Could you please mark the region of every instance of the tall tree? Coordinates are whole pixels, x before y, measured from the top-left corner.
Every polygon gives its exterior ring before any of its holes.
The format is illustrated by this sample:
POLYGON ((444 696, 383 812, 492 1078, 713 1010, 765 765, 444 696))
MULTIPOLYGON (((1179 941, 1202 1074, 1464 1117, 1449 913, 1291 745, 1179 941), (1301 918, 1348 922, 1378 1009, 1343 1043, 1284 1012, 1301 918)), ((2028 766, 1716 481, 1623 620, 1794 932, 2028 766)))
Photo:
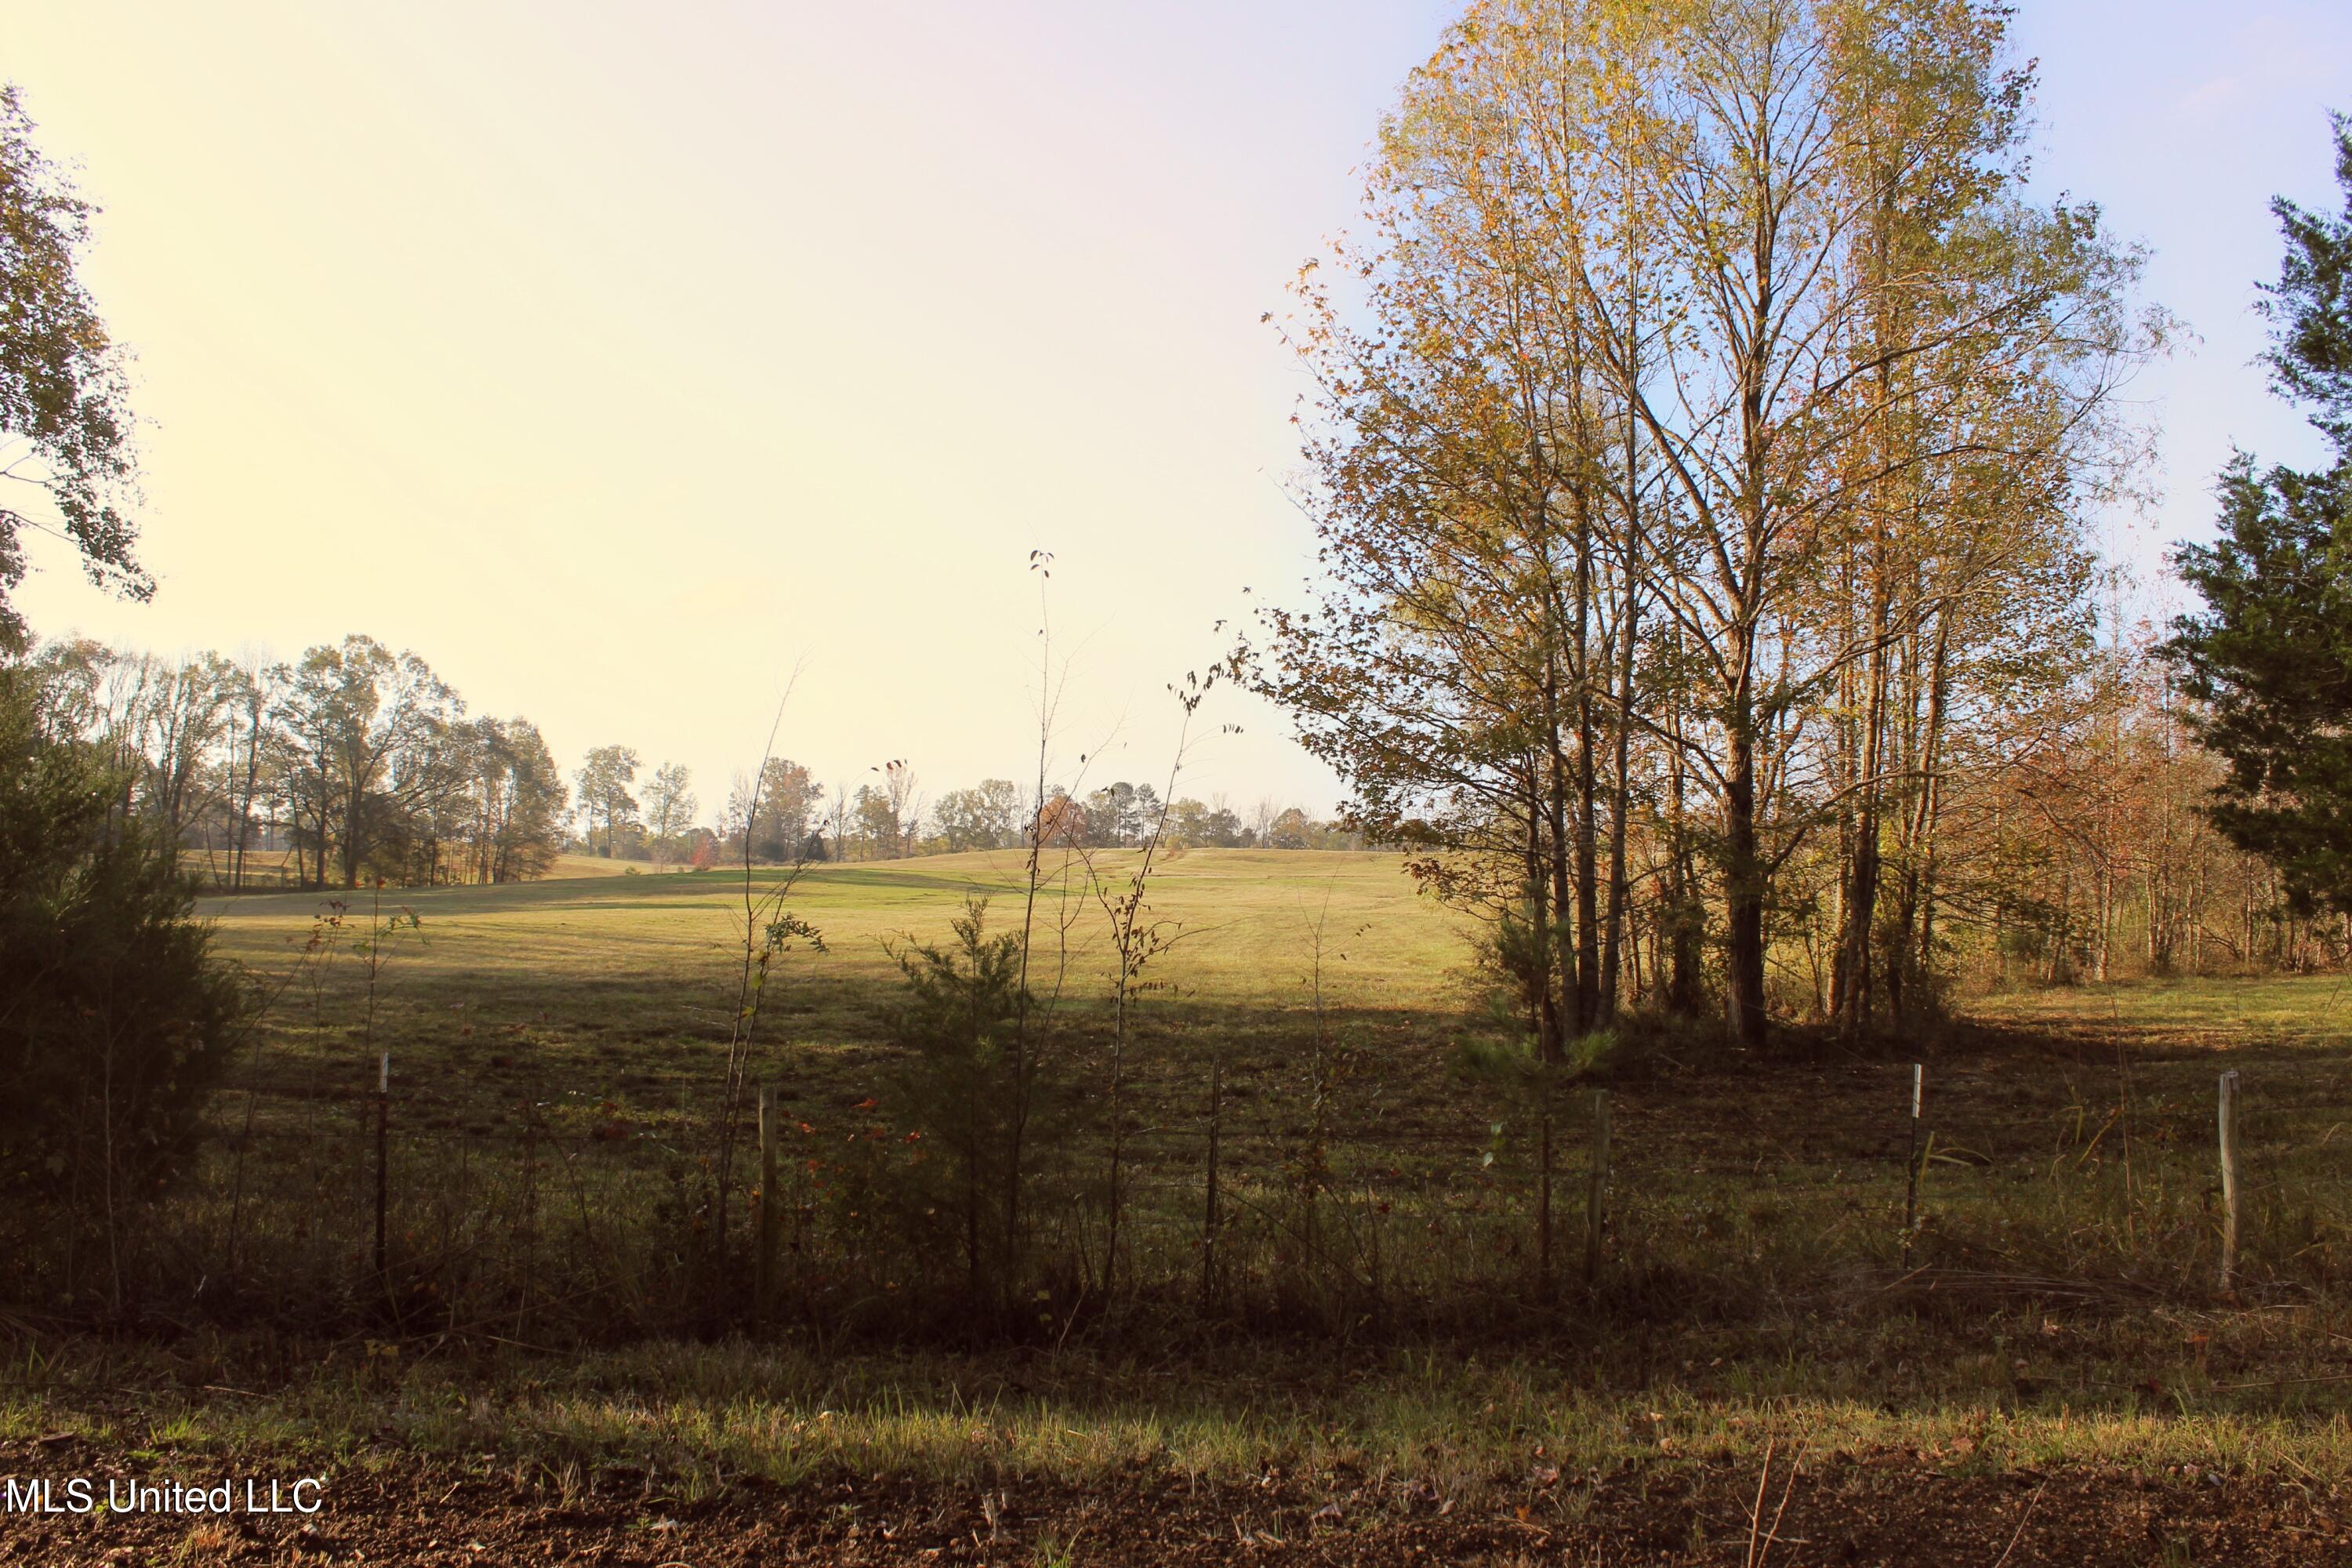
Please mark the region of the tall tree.
POLYGON ((741 855, 748 833, 751 856, 763 861, 791 861, 806 858, 806 847, 822 805, 822 789, 807 767, 787 758, 767 758, 756 780, 739 773, 730 792, 721 829, 741 855))
POLYGON ((265 731, 278 697, 279 668, 265 665, 258 658, 245 658, 234 666, 228 677, 225 728, 227 752, 223 760, 224 792, 228 815, 228 885, 239 890, 245 886, 257 802, 260 797, 266 755, 265 731))
MULTIPOLYGON (((1679 5, 1497 0, 1474 6, 1411 84, 1385 130, 1368 206, 1374 239, 1342 252, 1356 302, 1309 277, 1301 345, 1325 392, 1326 433, 1312 437, 1328 579, 1318 611, 1270 617, 1266 689, 1299 712, 1307 739, 1350 778, 1357 825, 1437 853, 1422 868, 1517 934, 1505 944, 1545 1051, 1614 1008, 1631 950, 1634 816, 1663 795, 1671 929, 1686 996, 1696 897, 1712 889, 1728 1023, 1751 1044, 1763 1037, 1769 908, 1780 870, 1825 825, 1839 823, 1848 993, 1865 998, 1891 781, 1931 777, 1936 762, 1892 728, 1898 698, 1927 711, 1955 656, 1947 635, 1998 596, 2003 564, 2063 562, 2113 437, 2107 394, 2147 335, 2122 303, 2137 265, 2082 210, 2025 205, 2018 120, 2027 79, 2004 66, 2004 10, 1975 0, 1705 0, 1679 5), (1993 494, 1972 477, 2009 468, 2024 501, 1968 533, 1951 508, 1993 494), (1956 536, 1986 545, 1968 561, 1931 542, 1956 536)), ((1904 831, 1932 838, 1933 804, 1906 813, 1904 831)))
POLYGON ((482 721, 485 742, 478 797, 482 818, 477 844, 479 879, 491 883, 531 879, 544 875, 560 853, 566 794, 559 767, 538 728, 520 716, 504 721, 482 721))
POLYGON ((601 818, 604 827, 604 845, 598 853, 606 858, 614 856, 618 830, 635 825, 638 803, 630 791, 641 762, 635 749, 622 745, 607 745, 591 749, 573 777, 578 803, 588 822, 590 844, 593 848, 594 825, 601 818))
POLYGON ((685 765, 664 763, 656 767, 649 783, 646 805, 647 830, 655 860, 667 864, 683 846, 683 836, 690 826, 698 805, 690 785, 690 772, 685 765))
POLYGON ((464 706, 417 654, 394 654, 370 637, 353 634, 341 644, 313 647, 286 673, 276 728, 287 751, 298 812, 308 812, 312 879, 325 886, 331 855, 342 886, 355 889, 370 855, 401 810, 445 782, 430 764, 432 750, 464 706))
POLYGON ((39 495, 54 522, 0 500, 0 651, 23 652, 29 641, 26 626, 6 598, 27 572, 22 535, 26 531, 57 534, 71 543, 91 582, 143 600, 154 586, 132 555, 137 529, 129 515, 136 473, 124 357, 112 342, 78 274, 95 210, 41 151, 15 85, 0 83, 0 475, 39 495))
POLYGON ((856 818, 873 858, 897 858, 910 853, 919 831, 924 805, 911 764, 906 759, 895 759, 868 770, 882 776, 882 787, 861 786, 856 802, 856 818))

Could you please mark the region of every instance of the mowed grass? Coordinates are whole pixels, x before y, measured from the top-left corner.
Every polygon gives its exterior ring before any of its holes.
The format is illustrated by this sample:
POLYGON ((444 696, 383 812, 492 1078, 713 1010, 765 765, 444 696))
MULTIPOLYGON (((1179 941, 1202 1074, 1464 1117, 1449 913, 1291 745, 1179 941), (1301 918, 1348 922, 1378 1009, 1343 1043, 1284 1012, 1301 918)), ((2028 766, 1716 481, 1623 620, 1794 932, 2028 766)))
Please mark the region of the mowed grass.
POLYGON ((1969 1012, 1978 1018, 2040 1031, 2056 1037, 2097 1035, 2139 1040, 2172 1051, 2274 1052, 2303 1057, 2343 1051, 2352 1045, 2352 976, 2339 974, 2155 978, 2119 983, 2008 991, 1970 1001, 1969 1012))
MULTIPOLYGON (((1155 975, 1185 993, 1263 1005, 1292 1005, 1304 994, 1317 926, 1323 928, 1335 990, 1358 1005, 1426 1005, 1446 993, 1449 973, 1463 963, 1459 920, 1420 896, 1397 855, 1195 849, 1162 860, 1150 879, 1149 908, 1180 939, 1155 975)), ((742 870, 628 872, 623 863, 568 856, 556 877, 502 886, 385 890, 383 911, 412 910, 424 924, 421 939, 402 944, 400 967, 436 992, 478 974, 507 982, 535 977, 663 984, 730 981, 740 947, 744 880, 742 870)), ((809 867, 798 873, 790 906, 822 931, 830 952, 793 965, 796 979, 875 979, 889 972, 885 942, 944 940, 967 899, 988 899, 995 928, 1019 921, 1025 866, 1018 851, 1003 851, 809 867)), ((377 905, 371 890, 211 899, 201 912, 216 923, 223 952, 266 967, 300 945, 330 900, 346 901, 350 917, 364 923, 377 905)), ((1072 982, 1099 980, 1108 963, 1105 917, 1077 888, 1074 866, 1070 894, 1072 982)), ((1040 967, 1044 969, 1064 900, 1054 864, 1038 913, 1040 967)), ((1095 858, 1098 879, 1123 888, 1137 854, 1109 850, 1095 858)), ((771 891, 788 873, 762 866, 751 874, 755 897, 771 891)))
MULTIPOLYGON (((743 873, 639 872, 601 863, 610 873, 498 887, 247 896, 205 901, 220 950, 278 989, 258 1052, 240 1073, 243 1085, 277 1097, 341 1096, 373 1086, 376 1050, 390 1049, 404 1087, 449 1108, 485 1109, 520 1092, 667 1106, 719 1082, 741 970, 743 873), (377 941, 373 983, 363 949, 374 925, 397 926, 377 941)), ((1163 861, 1150 881, 1149 912, 1171 944, 1150 966, 1142 1026, 1213 1027, 1244 1048, 1258 1037, 1290 1037, 1315 1011, 1318 941, 1325 1009, 1395 1021, 1458 1017, 1466 955, 1460 919, 1419 895, 1395 855, 1196 850, 1163 861)), ((788 907, 823 932, 824 952, 803 944, 781 959, 764 1002, 757 1073, 783 1081, 788 1095, 859 1089, 898 981, 890 947, 945 940, 968 900, 986 899, 991 930, 1011 930, 1022 919, 1024 858, 1011 851, 813 867, 799 874, 788 907)), ((1109 982, 1108 921, 1075 866, 1055 878, 1037 907, 1032 986, 1081 1026, 1100 1012, 1109 982)), ((1134 862, 1130 851, 1097 856, 1098 879, 1119 884, 1134 862)), ((785 874, 764 867, 752 874, 755 901, 785 874)))

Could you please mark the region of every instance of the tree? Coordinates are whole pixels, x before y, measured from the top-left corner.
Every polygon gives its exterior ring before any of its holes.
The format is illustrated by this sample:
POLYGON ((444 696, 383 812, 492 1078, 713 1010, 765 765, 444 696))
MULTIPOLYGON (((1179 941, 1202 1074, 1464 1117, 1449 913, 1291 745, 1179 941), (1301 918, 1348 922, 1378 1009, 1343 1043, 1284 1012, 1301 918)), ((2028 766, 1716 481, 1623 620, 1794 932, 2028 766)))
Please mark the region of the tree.
POLYGON ((754 802, 752 782, 739 776, 730 798, 725 826, 726 837, 740 846, 747 833, 753 858, 779 862, 810 858, 803 851, 823 792, 807 768, 786 758, 769 758, 763 765, 756 782, 756 819, 750 812, 754 802))
POLYGON ((2312 421, 2343 451, 2352 450, 2352 116, 2331 115, 2336 144, 2336 174, 2347 205, 2341 217, 2310 213, 2284 197, 2273 198, 2273 208, 2288 242, 2277 285, 2264 287, 2262 307, 2274 331, 2267 360, 2280 395, 2310 405, 2312 421))
POLYGON ((265 666, 259 658, 247 658, 235 665, 227 681, 226 729, 227 745, 223 763, 224 790, 228 816, 229 886, 240 889, 244 887, 256 804, 260 795, 265 754, 265 733, 270 715, 278 700, 282 668, 265 666))
POLYGON ((538 728, 518 716, 504 721, 484 719, 476 726, 480 743, 473 804, 478 818, 474 835, 474 876, 485 883, 531 879, 545 875, 560 851, 567 794, 555 761, 538 728))
POLYGON ((1092 840, 1087 810, 1058 785, 1054 787, 1045 797, 1032 822, 1029 834, 1034 856, 1046 847, 1067 848, 1081 847, 1092 840))
POLYGON ((900 817, 887 790, 862 784, 850 800, 850 819, 866 858, 895 858, 898 850, 900 817))
POLYGON ((434 751, 464 705, 419 657, 407 651, 396 656, 372 638, 353 634, 338 646, 315 646, 286 674, 276 725, 285 752, 297 818, 307 811, 310 826, 297 827, 298 844, 307 841, 313 853, 312 876, 324 887, 329 856, 334 855, 342 886, 354 889, 373 848, 405 808, 448 781, 431 765, 434 751))
POLYGON ((924 804, 911 764, 904 759, 894 759, 878 770, 883 774, 891 830, 886 855, 894 858, 910 853, 920 831, 924 804))
POLYGON ((2278 284, 2265 291, 2273 336, 2269 358, 2275 392, 2302 405, 2336 447, 2336 463, 2325 472, 2258 471, 2251 456, 2240 453, 2221 476, 2221 536, 2211 545, 2183 544, 2173 557, 2179 574, 2205 599, 2202 611, 2179 618, 2170 650, 2199 708, 2190 721, 2197 738, 2229 765, 2207 809, 2215 826, 2232 842, 2278 867, 2294 909, 2352 911, 2352 120, 2336 118, 2336 173, 2347 204, 2342 218, 2310 215, 2282 197, 2273 205, 2288 243, 2278 284))
MULTIPOLYGON (((862 785, 846 805, 847 818, 866 845, 865 854, 871 858, 894 858, 910 853, 919 834, 923 805, 910 764, 901 758, 868 770, 881 776, 881 786, 862 785)), ((836 798, 837 820, 844 805, 836 798)))
POLYGON ((682 837, 691 824, 698 804, 690 786, 690 772, 684 764, 663 763, 656 768, 646 795, 647 827, 655 860, 667 865, 681 846, 682 837))
POLYGON ((77 274, 95 210, 42 153, 15 86, 0 84, 0 473, 42 491, 57 524, 0 504, 0 651, 23 652, 29 641, 26 626, 6 600, 27 570, 21 532, 52 532, 71 542, 92 583, 144 600, 154 585, 133 558, 137 527, 125 512, 132 499, 136 470, 125 364, 77 274))
POLYGON ((838 862, 846 858, 847 835, 851 817, 850 797, 845 786, 836 784, 829 803, 824 807, 822 824, 831 841, 830 859, 838 862))
POLYGON ((123 786, 108 758, 44 701, 36 675, 22 668, 0 668, 0 1225, 15 1268, 62 1256, 66 1275, 58 1282, 69 1300, 81 1284, 73 1275, 74 1239, 97 1235, 118 1310, 131 1219, 192 1158, 204 1099, 224 1068, 245 1005, 231 977, 211 960, 209 927, 193 919, 190 889, 160 852, 151 826, 115 815, 123 786))
POLYGON ((1633 973, 1636 921, 1673 932, 1675 1005, 1694 1001, 1698 935, 1719 931, 1726 1022, 1749 1044, 1764 1037, 1769 915, 1782 869, 1832 828, 1851 994, 1867 997, 1884 839, 1902 846, 1906 945, 1931 909, 1938 754, 1968 637, 2025 619, 2081 581, 2080 508, 2115 471, 2110 391, 2152 333, 2123 307, 2138 259, 2104 237, 2090 209, 2025 205, 2021 118, 2029 76, 2004 64, 2005 11, 1973 0, 1699 0, 1688 5, 1503 0, 1474 7, 1411 83, 1385 127, 1366 203, 1373 239, 1341 248, 1351 300, 1308 270, 1296 342, 1322 389, 1324 422, 1308 436, 1325 575, 1314 610, 1266 616, 1267 649, 1244 651, 1262 689, 1298 714, 1303 740, 1350 780, 1352 827, 1423 851, 1415 865, 1440 890, 1528 933, 1509 947, 1540 1052, 1609 1016, 1633 973), (1656 867, 1644 911, 1636 857, 1656 867))
POLYGON ((1181 797, 1170 803, 1166 837, 1171 847, 1181 849, 1205 846, 1210 837, 1209 809, 1203 803, 1190 797, 1181 797))
POLYGON ((1314 847, 1318 827, 1302 809, 1294 806, 1281 812, 1266 828, 1265 847, 1282 849, 1305 849, 1314 847))
POLYGON ((924 1138, 924 1152, 910 1169, 909 1211, 925 1216, 918 1230, 941 1232, 960 1258, 971 1307, 1001 1304, 1019 1264, 1024 1190, 1035 1184, 1052 1156, 1054 1140, 1034 1136, 1059 1087, 1044 1081, 1013 1047, 1023 1006, 1020 932, 988 933, 985 900, 971 899, 952 924, 953 942, 946 947, 917 943, 887 948, 908 984, 889 1023, 895 1042, 910 1048, 893 1073, 895 1099, 924 1138))
POLYGON ((1227 804, 1224 795, 1213 795, 1200 821, 1200 837, 1196 842, 1206 847, 1228 848, 1243 846, 1244 830, 1239 817, 1227 804))
POLYGON ((989 779, 971 788, 949 791, 941 795, 933 814, 933 825, 943 846, 950 852, 1011 847, 1020 840, 1022 827, 1020 788, 1010 780, 989 779))
POLYGON ((1121 780, 1091 792, 1085 801, 1090 847, 1102 847, 1139 845, 1154 831, 1162 816, 1160 798, 1150 784, 1134 784, 1121 780))
POLYGON ((593 827, 599 816, 604 822, 604 842, 600 854, 608 858, 614 854, 617 832, 624 826, 635 826, 639 805, 629 790, 642 762, 633 747, 608 745, 592 749, 586 754, 583 767, 573 775, 579 805, 588 823, 590 847, 593 848, 593 827))

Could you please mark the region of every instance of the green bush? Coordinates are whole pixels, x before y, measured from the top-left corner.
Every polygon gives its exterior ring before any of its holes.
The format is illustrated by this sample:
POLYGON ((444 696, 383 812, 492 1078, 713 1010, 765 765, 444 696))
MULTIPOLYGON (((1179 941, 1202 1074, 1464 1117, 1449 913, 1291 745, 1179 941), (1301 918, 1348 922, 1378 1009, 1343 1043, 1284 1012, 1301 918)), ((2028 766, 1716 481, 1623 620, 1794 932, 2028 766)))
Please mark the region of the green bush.
POLYGON ((242 1009, 237 983, 209 957, 209 931, 192 920, 192 893, 149 837, 119 811, 121 781, 90 745, 47 731, 33 683, 22 671, 0 669, 0 1184, 17 1268, 8 1289, 40 1289, 41 1259, 57 1273, 51 1288, 73 1297, 79 1280, 99 1279, 80 1258, 101 1258, 110 1297, 120 1304, 126 1246, 143 1206, 164 1190, 191 1157, 202 1101, 219 1076, 242 1009))
POLYGON ((891 1017, 892 1036, 910 1052, 894 1075, 892 1100, 916 1134, 916 1147, 896 1180, 898 1205, 913 1240, 936 1277, 952 1267, 961 1277, 969 1306, 1003 1305, 1016 1288, 1041 1177, 1055 1156, 1062 1098, 1045 1066, 1032 1012, 1023 1005, 1020 933, 988 934, 985 900, 971 900, 945 947, 919 943, 893 952, 908 985, 891 1017))

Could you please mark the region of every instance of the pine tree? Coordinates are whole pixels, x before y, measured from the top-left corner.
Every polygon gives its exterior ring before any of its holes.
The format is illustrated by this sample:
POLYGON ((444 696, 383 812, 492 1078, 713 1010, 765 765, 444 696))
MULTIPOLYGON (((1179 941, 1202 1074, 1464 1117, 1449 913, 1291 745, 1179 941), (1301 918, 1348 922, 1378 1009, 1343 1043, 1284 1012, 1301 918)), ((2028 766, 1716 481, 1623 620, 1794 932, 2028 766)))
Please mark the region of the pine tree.
POLYGON ((2326 907, 2352 912, 2352 120, 2336 117, 2337 177, 2347 202, 2342 218, 2310 214, 2283 198, 2273 204, 2288 244, 2278 284, 2264 289, 2273 343, 2268 358, 2276 393, 2303 405, 2336 447, 2333 468, 2310 474, 2280 466, 2259 471, 2252 456, 2240 453, 2221 477, 2221 536, 2211 545, 2184 544, 2174 552, 2177 569, 2205 600, 2203 612, 2179 618, 2170 650, 2200 710, 2193 722, 2198 738, 2230 768, 2205 810, 2225 837, 2277 866, 2297 913, 2326 907))

